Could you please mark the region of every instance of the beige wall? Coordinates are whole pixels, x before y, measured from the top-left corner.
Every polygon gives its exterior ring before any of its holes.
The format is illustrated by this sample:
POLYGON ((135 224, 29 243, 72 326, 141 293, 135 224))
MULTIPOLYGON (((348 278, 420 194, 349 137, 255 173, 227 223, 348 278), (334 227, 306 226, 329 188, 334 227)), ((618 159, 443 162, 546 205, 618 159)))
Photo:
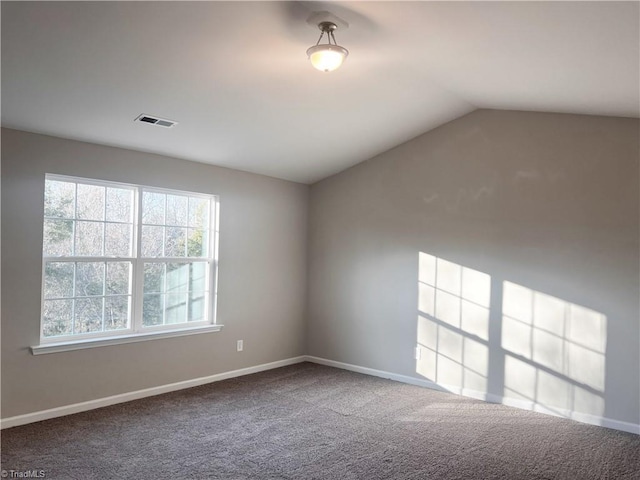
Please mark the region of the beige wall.
POLYGON ((310 199, 309 298, 307 354, 432 381, 452 390, 498 399, 504 397, 559 413, 599 417, 639 424, 639 206, 639 121, 631 119, 538 113, 478 110, 313 186, 310 199), (421 359, 414 359, 414 347, 419 347, 421 359))
POLYGON ((306 245, 308 186, 252 174, 160 156, 2 129, 2 418, 195 378, 297 356, 304 353, 304 316, 306 283, 306 245), (35 356, 28 349, 39 342, 43 194, 45 173, 56 173, 216 194, 221 198, 218 321, 225 325, 221 332, 35 356), (244 339, 244 353, 236 352, 236 339, 244 339))

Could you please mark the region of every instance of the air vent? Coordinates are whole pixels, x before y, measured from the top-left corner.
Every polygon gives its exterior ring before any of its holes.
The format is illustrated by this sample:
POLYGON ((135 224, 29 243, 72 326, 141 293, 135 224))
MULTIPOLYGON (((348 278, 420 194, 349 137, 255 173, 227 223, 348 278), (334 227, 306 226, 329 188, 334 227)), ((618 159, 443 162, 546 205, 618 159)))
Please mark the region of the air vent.
POLYGON ((141 122, 151 124, 168 128, 175 126, 179 122, 171 121, 173 120, 164 119, 145 114, 141 114, 134 120, 137 122, 141 122))

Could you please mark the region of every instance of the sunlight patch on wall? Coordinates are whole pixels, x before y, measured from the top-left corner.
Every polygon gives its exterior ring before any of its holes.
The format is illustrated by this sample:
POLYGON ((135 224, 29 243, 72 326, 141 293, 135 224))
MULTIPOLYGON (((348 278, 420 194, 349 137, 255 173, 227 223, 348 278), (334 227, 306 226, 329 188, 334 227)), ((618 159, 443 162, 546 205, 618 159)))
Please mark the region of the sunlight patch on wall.
POLYGON ((488 354, 488 335, 491 283, 489 275, 422 252, 419 253, 418 307, 419 311, 417 333, 419 355, 416 365, 417 372, 426 378, 441 385, 485 392, 487 388, 488 354))
POLYGON ((604 415, 605 361, 607 319, 604 314, 512 282, 498 282, 487 274, 420 251, 418 258, 418 297, 416 373, 453 392, 481 398, 509 398, 534 408, 564 416, 577 412, 598 416, 604 415), (502 291, 495 291, 496 305, 491 305, 492 287, 502 291), (489 328, 491 308, 495 325, 489 328), (492 392, 488 391, 491 380, 492 392))
POLYGON ((578 305, 541 293, 511 282, 503 282, 502 327, 501 346, 505 350, 504 389, 506 396, 527 400, 551 409, 556 408, 600 415, 604 414, 605 359, 607 320, 605 315, 578 305))

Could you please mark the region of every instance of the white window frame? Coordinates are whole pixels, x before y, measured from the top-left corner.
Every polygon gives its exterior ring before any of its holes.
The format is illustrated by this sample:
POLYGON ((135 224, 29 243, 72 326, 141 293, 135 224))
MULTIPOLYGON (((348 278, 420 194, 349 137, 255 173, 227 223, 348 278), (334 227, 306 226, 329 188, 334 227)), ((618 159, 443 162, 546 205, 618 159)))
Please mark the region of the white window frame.
MULTIPOLYGON (((128 257, 112 256, 81 256, 75 255, 61 256, 45 256, 42 251, 41 315, 40 320, 40 345, 30 347, 33 354, 51 353, 107 345, 136 342, 146 340, 219 331, 223 326, 216 323, 219 219, 219 197, 215 195, 172 189, 154 187, 55 174, 46 174, 45 179, 79 184, 128 189, 133 192, 132 256, 128 257), (109 331, 44 337, 45 278, 46 265, 52 262, 130 262, 130 315, 129 328, 109 331), (142 204, 143 192, 179 195, 207 199, 209 203, 208 257, 143 257, 141 249, 142 229, 142 204), (144 272, 144 263, 181 263, 188 264, 197 262, 208 264, 205 282, 205 319, 201 321, 186 322, 166 325, 143 326, 144 272)), ((74 212, 74 229, 77 222, 77 212, 74 212)), ((77 189, 74 203, 77 210, 77 189)), ((103 224, 109 223, 104 215, 103 224)), ((166 222, 159 226, 167 227, 166 222)), ((75 247, 75 234, 73 240, 75 247)))

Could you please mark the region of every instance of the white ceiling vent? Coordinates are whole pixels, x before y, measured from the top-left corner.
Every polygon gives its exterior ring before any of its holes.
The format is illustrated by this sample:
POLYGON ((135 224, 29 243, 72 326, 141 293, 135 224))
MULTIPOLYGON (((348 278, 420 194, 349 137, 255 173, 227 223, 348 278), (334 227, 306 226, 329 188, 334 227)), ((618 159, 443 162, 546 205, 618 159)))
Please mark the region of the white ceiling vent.
POLYGON ((167 128, 170 128, 178 124, 178 122, 149 115, 145 114, 140 114, 134 121, 139 122, 160 126, 167 128))

